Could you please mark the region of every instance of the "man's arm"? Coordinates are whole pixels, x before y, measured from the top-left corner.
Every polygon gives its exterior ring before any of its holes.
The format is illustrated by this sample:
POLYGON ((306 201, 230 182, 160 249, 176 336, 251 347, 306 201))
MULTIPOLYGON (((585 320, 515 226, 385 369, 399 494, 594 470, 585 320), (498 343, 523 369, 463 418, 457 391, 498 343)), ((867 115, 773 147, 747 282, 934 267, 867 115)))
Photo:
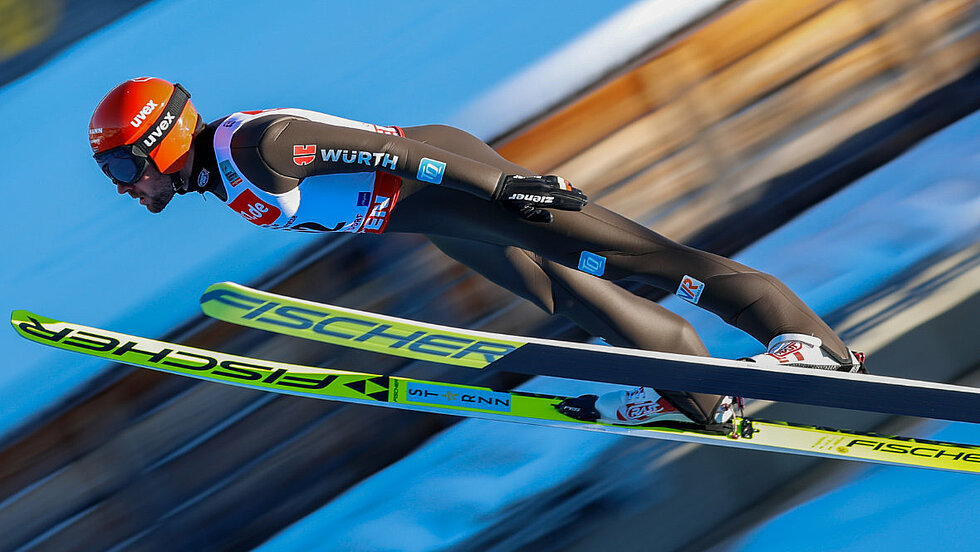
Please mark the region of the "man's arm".
MULTIPOLYGON (((402 178, 414 179, 463 191, 485 199, 493 199, 504 176, 500 169, 422 142, 398 136, 384 134, 299 119, 286 119, 271 123, 261 130, 255 144, 232 144, 233 150, 243 147, 257 147, 258 154, 273 171, 284 176, 295 185, 302 179, 313 175, 378 171, 389 173, 402 178)), ((286 190, 278 189, 273 191, 280 193, 286 190)))
POLYGON ((579 211, 587 202, 586 196, 559 177, 507 175, 495 167, 418 140, 296 118, 286 117, 254 121, 242 127, 232 140, 231 148, 237 163, 249 177, 253 171, 261 174, 262 178, 251 178, 256 185, 270 193, 284 193, 296 187, 304 178, 316 175, 381 171, 406 179, 412 179, 461 191, 498 203, 528 221, 546 223, 553 219, 548 209, 579 211))

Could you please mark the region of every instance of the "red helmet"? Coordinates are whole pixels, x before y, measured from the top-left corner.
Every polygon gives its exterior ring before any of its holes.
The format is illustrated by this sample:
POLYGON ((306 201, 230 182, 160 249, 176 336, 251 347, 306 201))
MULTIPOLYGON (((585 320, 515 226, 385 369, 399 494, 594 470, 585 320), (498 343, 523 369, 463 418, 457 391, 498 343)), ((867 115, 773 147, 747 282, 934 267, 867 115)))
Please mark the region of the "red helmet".
MULTIPOLYGON (((178 173, 186 163, 194 135, 201 123, 201 118, 189 100, 190 95, 181 86, 159 78, 143 77, 129 80, 112 89, 100 102, 91 118, 89 132, 90 143, 97 160, 106 152, 118 148, 124 152, 113 152, 119 156, 129 156, 144 160, 136 179, 145 171, 145 159, 149 158, 162 174, 178 173)), ((130 183, 128 178, 119 179, 100 161, 104 171, 114 180, 130 183)))

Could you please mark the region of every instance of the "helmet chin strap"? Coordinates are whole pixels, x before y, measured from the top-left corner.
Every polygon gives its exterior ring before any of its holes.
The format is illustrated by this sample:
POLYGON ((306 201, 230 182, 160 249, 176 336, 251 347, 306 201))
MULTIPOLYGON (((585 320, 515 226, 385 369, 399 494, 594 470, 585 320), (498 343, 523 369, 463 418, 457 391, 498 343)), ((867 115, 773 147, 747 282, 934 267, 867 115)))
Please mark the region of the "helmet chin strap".
POLYGON ((181 171, 170 174, 172 187, 175 194, 182 195, 192 192, 196 192, 203 195, 207 190, 207 186, 198 186, 197 189, 191 189, 190 183, 190 179, 185 179, 181 177, 181 171))
MULTIPOLYGON (((207 188, 207 179, 204 180, 204 184, 201 183, 201 178, 195 178, 193 168, 194 166, 189 157, 185 162, 185 166, 176 172, 171 173, 171 182, 175 194, 182 195, 195 191, 199 193, 203 196, 207 188), (181 175, 190 165, 190 173, 186 179, 182 178, 181 175), (191 181, 193 179, 197 181, 196 189, 192 190, 191 181)), ((195 143, 198 136, 205 127, 202 119, 198 115, 194 137, 195 140, 192 144, 191 154, 193 154, 193 143, 195 143)))
POLYGON ((176 194, 181 195, 188 193, 187 184, 179 175, 179 171, 171 174, 171 182, 173 190, 176 194))

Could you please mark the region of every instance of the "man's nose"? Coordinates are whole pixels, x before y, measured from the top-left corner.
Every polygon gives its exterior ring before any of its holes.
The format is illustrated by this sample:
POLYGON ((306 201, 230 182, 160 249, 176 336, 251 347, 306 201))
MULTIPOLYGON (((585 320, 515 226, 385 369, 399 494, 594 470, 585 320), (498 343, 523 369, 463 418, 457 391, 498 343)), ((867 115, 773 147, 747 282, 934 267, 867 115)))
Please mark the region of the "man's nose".
POLYGON ((116 183, 117 189, 117 193, 120 194, 127 194, 133 187, 132 185, 123 183, 116 183))

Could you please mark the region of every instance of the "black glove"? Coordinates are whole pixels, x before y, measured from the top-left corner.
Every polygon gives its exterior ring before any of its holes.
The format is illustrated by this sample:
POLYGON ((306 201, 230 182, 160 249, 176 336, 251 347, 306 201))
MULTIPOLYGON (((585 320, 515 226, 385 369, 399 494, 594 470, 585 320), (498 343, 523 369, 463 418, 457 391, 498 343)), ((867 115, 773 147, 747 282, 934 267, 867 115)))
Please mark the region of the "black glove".
POLYGON ((587 203, 587 197, 579 190, 572 187, 567 181, 554 175, 538 176, 505 175, 502 183, 494 195, 494 200, 499 202, 507 209, 513 211, 526 220, 533 222, 550 223, 554 217, 546 209, 557 209, 571 211, 580 211, 587 203))

